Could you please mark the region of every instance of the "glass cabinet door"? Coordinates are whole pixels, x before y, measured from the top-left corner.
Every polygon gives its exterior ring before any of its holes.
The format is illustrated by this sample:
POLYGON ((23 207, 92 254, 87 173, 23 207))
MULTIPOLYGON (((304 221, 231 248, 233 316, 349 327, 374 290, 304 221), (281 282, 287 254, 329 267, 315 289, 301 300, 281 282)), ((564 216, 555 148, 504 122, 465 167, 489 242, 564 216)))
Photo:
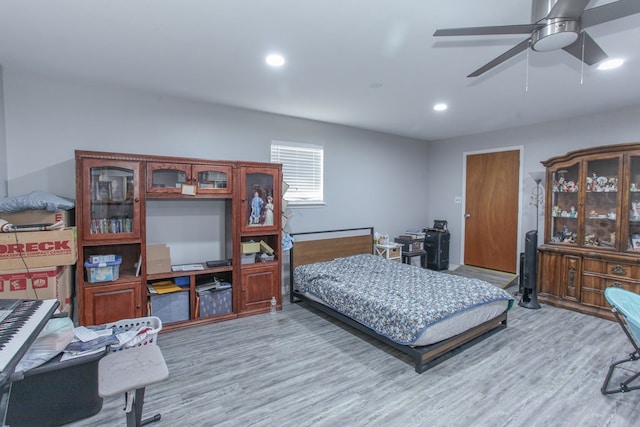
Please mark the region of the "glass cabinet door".
POLYGON ((147 164, 147 192, 152 193, 170 193, 181 194, 183 185, 188 185, 191 181, 191 166, 187 164, 175 163, 157 163, 151 162, 147 164))
POLYGON ((241 178, 242 191, 244 192, 242 197, 243 207, 243 222, 242 229, 245 231, 276 231, 279 229, 280 219, 279 215, 281 199, 277 196, 279 193, 279 183, 277 178, 278 174, 276 169, 256 168, 243 168, 241 178))
POLYGON ((83 209, 83 219, 85 223, 83 237, 88 240, 103 240, 115 238, 138 238, 140 234, 139 203, 139 190, 140 164, 136 162, 92 160, 87 160, 84 172, 88 178, 83 180, 84 189, 85 200, 89 200, 89 206, 83 209))
POLYGON ((586 162, 585 170, 586 174, 585 183, 585 209, 584 246, 595 246, 605 249, 614 249, 616 245, 616 236, 618 217, 618 207, 619 201, 618 192, 620 165, 620 158, 615 158, 596 160, 586 162))
POLYGON ((202 194, 232 194, 232 186, 231 173, 232 169, 230 166, 216 165, 194 165, 192 168, 193 175, 196 183, 197 193, 202 194))
POLYGON ((231 166, 221 165, 195 165, 180 163, 161 163, 151 162, 147 164, 147 193, 184 194, 190 195, 205 194, 220 194, 229 195, 232 193, 231 180, 231 166))
POLYGON ((628 196, 628 209, 629 213, 628 230, 629 241, 627 246, 630 250, 640 252, 640 157, 632 156, 630 163, 630 180, 628 196))
POLYGON ((579 209, 579 164, 577 163, 567 167, 563 167, 552 171, 551 177, 552 187, 550 212, 551 222, 550 242, 554 243, 560 243, 576 245, 579 231, 578 222, 579 216, 583 214, 579 209))

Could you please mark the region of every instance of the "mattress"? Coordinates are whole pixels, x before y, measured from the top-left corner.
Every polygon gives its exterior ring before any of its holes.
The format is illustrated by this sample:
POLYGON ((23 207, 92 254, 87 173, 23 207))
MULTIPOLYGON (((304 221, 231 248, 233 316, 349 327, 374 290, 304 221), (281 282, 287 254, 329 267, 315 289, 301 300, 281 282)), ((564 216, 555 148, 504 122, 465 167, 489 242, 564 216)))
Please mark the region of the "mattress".
POLYGON ((403 264, 373 255, 361 254, 325 262, 298 266, 294 271, 294 289, 313 300, 326 305, 399 344, 417 346, 432 344, 454 336, 491 319, 510 309, 514 300, 505 290, 478 279, 472 279, 403 264))

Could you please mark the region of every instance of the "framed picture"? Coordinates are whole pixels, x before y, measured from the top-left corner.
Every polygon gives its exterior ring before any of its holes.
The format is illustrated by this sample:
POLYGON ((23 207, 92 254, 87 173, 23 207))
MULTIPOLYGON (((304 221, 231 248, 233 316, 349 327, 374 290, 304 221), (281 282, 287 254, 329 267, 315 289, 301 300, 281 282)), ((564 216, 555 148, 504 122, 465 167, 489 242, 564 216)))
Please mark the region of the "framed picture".
POLYGON ((105 201, 111 200, 111 182, 109 181, 98 181, 96 184, 97 188, 96 189, 96 200, 100 200, 105 201))
POLYGON ((123 177, 115 177, 111 178, 110 182, 111 186, 111 200, 116 201, 125 201, 127 194, 127 182, 126 177, 122 176, 123 177))
POLYGON ((640 238, 633 238, 631 239, 632 245, 633 250, 638 251, 640 251, 640 238))

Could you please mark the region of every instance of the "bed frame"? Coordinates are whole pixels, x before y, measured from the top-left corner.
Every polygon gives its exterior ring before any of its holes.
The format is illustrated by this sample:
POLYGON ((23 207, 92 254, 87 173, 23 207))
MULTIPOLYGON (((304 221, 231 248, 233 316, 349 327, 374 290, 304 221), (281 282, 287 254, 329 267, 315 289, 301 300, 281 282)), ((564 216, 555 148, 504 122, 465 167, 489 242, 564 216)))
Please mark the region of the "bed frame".
POLYGON ((291 234, 296 240, 296 236, 316 236, 316 240, 295 241, 294 247, 290 252, 290 299, 292 303, 303 301, 310 306, 412 357, 416 372, 421 373, 449 358, 489 336, 507 327, 507 311, 496 317, 461 334, 440 342, 425 346, 415 347, 398 344, 356 321, 322 304, 317 302, 294 290, 293 271, 297 266, 317 262, 329 261, 335 258, 365 253, 373 254, 373 227, 356 228, 291 234), (332 238, 325 236, 346 234, 348 236, 332 238))

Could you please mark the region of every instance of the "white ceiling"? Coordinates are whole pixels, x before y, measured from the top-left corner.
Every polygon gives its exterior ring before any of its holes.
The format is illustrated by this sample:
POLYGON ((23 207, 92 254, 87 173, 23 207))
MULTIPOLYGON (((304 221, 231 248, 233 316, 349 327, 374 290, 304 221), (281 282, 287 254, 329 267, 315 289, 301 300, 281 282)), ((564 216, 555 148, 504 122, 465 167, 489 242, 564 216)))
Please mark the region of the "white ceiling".
MULTIPOLYGON (((606 73, 587 66, 563 51, 538 53, 522 54, 476 79, 465 76, 522 40, 527 36, 484 36, 433 38, 436 28, 530 23, 530 0, 110 0, 0 0, 0 63, 6 71, 30 70, 74 79, 299 117, 429 140, 436 140, 609 110, 640 103, 640 14, 588 28, 589 33, 610 57, 622 57, 627 61, 622 68, 606 73), (263 61, 266 53, 278 51, 288 58, 285 67, 270 70, 263 61), (449 110, 442 114, 432 111, 435 102, 448 102, 449 110)), ((608 0, 591 0, 588 8, 612 2, 608 0)))

